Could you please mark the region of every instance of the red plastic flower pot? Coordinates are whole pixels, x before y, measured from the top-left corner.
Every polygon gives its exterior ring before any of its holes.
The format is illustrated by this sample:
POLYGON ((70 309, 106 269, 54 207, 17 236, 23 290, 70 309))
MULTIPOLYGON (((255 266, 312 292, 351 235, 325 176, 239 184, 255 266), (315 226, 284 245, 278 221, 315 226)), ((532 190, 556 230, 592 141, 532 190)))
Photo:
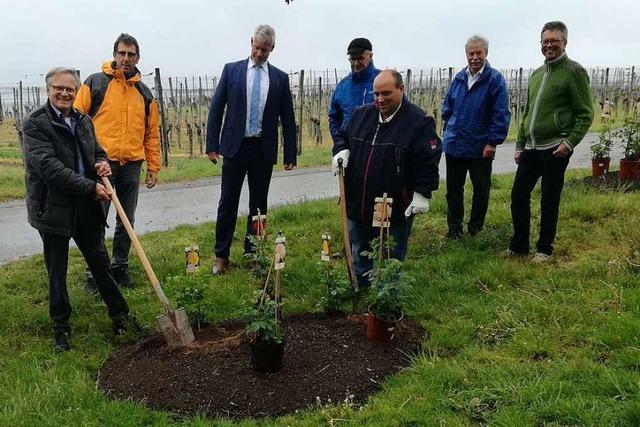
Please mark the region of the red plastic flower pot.
POLYGON ((592 176, 603 176, 609 172, 610 162, 610 158, 608 157, 605 158, 592 159, 592 176))
POLYGON ((620 160, 619 178, 621 182, 631 181, 637 179, 638 177, 640 166, 640 161, 636 160, 620 160))
POLYGON ((392 341, 396 335, 398 323, 402 320, 403 316, 401 313, 395 320, 385 320, 377 318, 369 306, 367 322, 367 340, 382 343, 388 343, 392 341))

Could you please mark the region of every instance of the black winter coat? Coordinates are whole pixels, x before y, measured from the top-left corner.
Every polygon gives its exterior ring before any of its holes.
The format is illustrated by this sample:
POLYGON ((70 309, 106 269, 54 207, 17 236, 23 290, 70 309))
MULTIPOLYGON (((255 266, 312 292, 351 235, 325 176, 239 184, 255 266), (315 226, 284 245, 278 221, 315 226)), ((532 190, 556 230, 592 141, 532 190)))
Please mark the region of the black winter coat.
MULTIPOLYGON (((83 215, 95 213, 95 223, 105 226, 106 222, 104 211, 98 201, 93 199, 97 177, 94 166, 96 162, 107 161, 106 153, 97 142, 93 125, 89 116, 73 111, 77 121, 74 134, 55 114, 48 102, 25 118, 23 125, 23 150, 25 165, 26 202, 28 213, 28 222, 39 231, 69 236, 73 234, 78 222, 78 209, 83 206, 83 215), (77 173, 79 160, 77 156, 76 143, 83 158, 86 177, 77 173)), ((94 218, 83 218, 83 223, 94 221, 94 218)))
POLYGON ((367 104, 354 111, 346 129, 340 131, 333 147, 333 155, 344 149, 350 149, 350 155, 345 173, 345 184, 347 215, 351 220, 370 225, 372 221, 375 197, 380 197, 386 192, 388 196, 393 198, 391 222, 396 223, 405 221, 404 211, 412 201, 413 192, 416 191, 429 199, 440 183, 438 165, 441 155, 441 142, 435 131, 435 121, 420 108, 404 99, 399 110, 389 123, 379 123, 379 113, 373 104, 367 104))

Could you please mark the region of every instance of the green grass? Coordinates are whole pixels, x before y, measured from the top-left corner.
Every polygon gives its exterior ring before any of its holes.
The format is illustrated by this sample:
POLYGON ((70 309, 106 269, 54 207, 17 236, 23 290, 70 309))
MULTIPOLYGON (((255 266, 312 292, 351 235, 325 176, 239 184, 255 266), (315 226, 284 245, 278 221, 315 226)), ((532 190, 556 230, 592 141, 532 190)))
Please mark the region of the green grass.
MULTIPOLYGON (((292 416, 260 422, 245 420, 240 425, 323 425, 335 420, 335 425, 489 425, 508 426, 567 425, 640 425, 640 312, 639 271, 628 260, 640 261, 640 193, 603 193, 576 185, 567 185, 563 195, 554 263, 535 267, 527 261, 500 259, 495 254, 506 248, 511 231, 509 205, 512 176, 495 176, 486 229, 478 236, 448 243, 443 240, 447 220, 443 189, 436 193, 430 213, 415 219, 406 268, 417 279, 406 314, 420 321, 429 333, 422 352, 411 367, 388 380, 360 411, 342 405, 318 408, 292 416)), ((76 249, 71 251, 69 285, 73 308, 72 352, 61 355, 52 355, 44 267, 40 256, 0 268, 0 310, 3 314, 0 324, 0 417, 6 425, 229 425, 227 421, 196 417, 181 419, 129 402, 114 401, 102 395, 95 385, 97 368, 117 346, 110 337, 110 325, 103 305, 82 292, 83 263, 76 249)), ((210 306, 209 317, 215 321, 239 316, 255 285, 248 271, 240 266, 242 221, 236 229, 230 274, 214 279, 210 273, 213 224, 178 227, 175 231, 145 234, 141 240, 172 301, 183 286, 200 285, 210 306), (184 277, 184 247, 194 243, 200 245, 203 267, 194 280, 184 277)), ((277 209, 269 214, 270 233, 282 228, 288 238, 287 265, 281 280, 287 313, 313 310, 322 293, 317 266, 322 230, 328 230, 339 240, 339 212, 334 199, 277 209)), ((137 288, 125 293, 130 305, 143 324, 155 328, 154 316, 162 311, 133 254, 132 272, 137 288)), ((534 219, 539 217, 539 189, 534 191, 534 219)), ((570 171, 568 179, 586 175, 586 171, 570 171)))

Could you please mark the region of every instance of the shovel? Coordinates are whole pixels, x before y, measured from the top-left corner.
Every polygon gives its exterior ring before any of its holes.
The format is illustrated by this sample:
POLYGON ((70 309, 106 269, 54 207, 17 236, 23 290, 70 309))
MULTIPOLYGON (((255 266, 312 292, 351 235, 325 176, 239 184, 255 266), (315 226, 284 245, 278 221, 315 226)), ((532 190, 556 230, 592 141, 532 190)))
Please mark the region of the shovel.
POLYGON ((157 278, 122 206, 108 178, 103 176, 102 181, 109 192, 118 214, 134 246, 136 252, 158 297, 162 303, 166 314, 157 317, 158 324, 167 344, 171 348, 183 347, 194 341, 194 335, 187 315, 184 309, 173 310, 166 296, 163 291, 157 278))
POLYGON ((351 249, 351 245, 347 223, 347 213, 345 193, 344 175, 343 160, 338 158, 339 173, 338 171, 341 213, 344 248, 347 267, 349 275, 350 284, 357 293, 358 287, 357 277, 355 271, 351 249))

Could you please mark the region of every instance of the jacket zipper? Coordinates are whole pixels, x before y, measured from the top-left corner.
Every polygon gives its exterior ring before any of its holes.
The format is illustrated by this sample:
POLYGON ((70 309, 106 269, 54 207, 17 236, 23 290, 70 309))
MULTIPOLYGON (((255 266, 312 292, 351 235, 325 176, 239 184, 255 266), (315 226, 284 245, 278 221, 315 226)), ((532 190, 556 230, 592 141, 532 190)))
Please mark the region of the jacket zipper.
POLYGON ((372 157, 373 152, 375 148, 375 143, 380 126, 380 123, 378 123, 374 135, 372 142, 371 150, 367 160, 363 185, 362 191, 361 210, 361 220, 364 220, 365 203, 366 193, 366 184, 367 182, 369 169, 372 157))
POLYGON ((550 75, 551 69, 550 64, 546 64, 545 72, 540 86, 537 93, 531 118, 529 130, 532 143, 532 148, 536 150, 536 142, 534 134, 535 121, 538 113, 539 105, 541 97, 549 75, 550 75))

